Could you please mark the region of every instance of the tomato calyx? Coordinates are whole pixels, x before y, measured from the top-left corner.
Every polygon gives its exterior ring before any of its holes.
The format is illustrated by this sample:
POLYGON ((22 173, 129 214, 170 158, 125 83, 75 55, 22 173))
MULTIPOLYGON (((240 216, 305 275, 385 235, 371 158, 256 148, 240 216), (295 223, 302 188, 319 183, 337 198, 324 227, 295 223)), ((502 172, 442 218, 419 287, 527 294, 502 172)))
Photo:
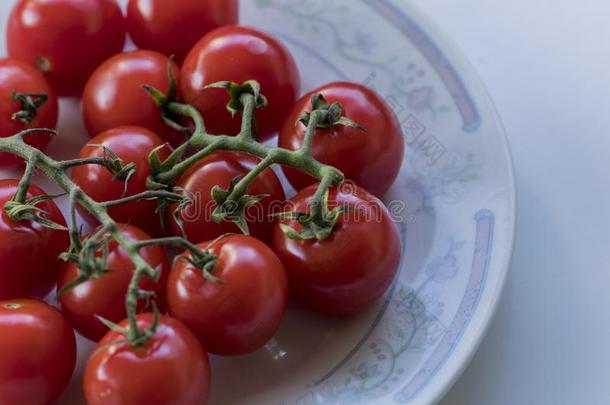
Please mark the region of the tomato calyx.
POLYGON ((312 111, 303 113, 299 119, 300 122, 307 127, 310 123, 312 114, 316 111, 323 116, 316 124, 315 128, 322 129, 331 128, 331 133, 334 134, 334 128, 338 126, 344 126, 357 129, 364 132, 366 129, 356 122, 344 116, 344 109, 340 102, 329 103, 321 93, 317 93, 312 96, 311 101, 312 111))
POLYGON ((60 255, 60 259, 69 262, 75 262, 79 270, 78 277, 58 291, 59 296, 63 295, 73 288, 89 280, 101 277, 110 271, 107 266, 109 251, 109 244, 111 240, 111 235, 107 232, 105 228, 101 228, 83 241, 75 244, 74 240, 68 250, 60 255))
POLYGON ((195 267, 201 269, 205 278, 215 283, 223 283, 223 281, 212 274, 217 264, 217 257, 209 250, 215 243, 229 234, 223 234, 208 244, 206 249, 201 249, 196 245, 190 242, 186 238, 174 237, 168 237, 135 242, 137 249, 141 249, 147 246, 154 245, 159 245, 172 246, 184 249, 185 253, 175 258, 175 260, 185 260, 195 267))
POLYGON ((114 346, 116 346, 128 343, 133 347, 142 347, 148 340, 154 336, 160 323, 161 314, 155 302, 152 300, 152 309, 153 317, 150 326, 141 330, 137 330, 134 335, 133 331, 130 326, 124 327, 101 316, 96 315, 96 318, 109 329, 125 337, 124 339, 120 339, 98 348, 98 351, 104 350, 114 346))
POLYGON ((88 146, 98 147, 102 148, 103 152, 104 165, 113 175, 114 179, 122 181, 125 183, 125 190, 126 192, 127 185, 130 180, 136 173, 136 165, 132 162, 127 164, 112 150, 104 145, 90 144, 88 146))
POLYGON ((245 176, 237 176, 231 180, 229 187, 226 190, 219 186, 214 186, 211 191, 211 195, 217 205, 212 214, 212 220, 216 223, 226 221, 235 223, 243 234, 250 235, 248 223, 245 218, 246 210, 251 206, 255 205, 262 200, 270 195, 266 194, 254 195, 243 194, 234 199, 230 198, 235 192, 236 187, 245 176))
POLYGON ((166 125, 180 132, 187 134, 189 133, 190 129, 178 123, 176 117, 168 108, 169 103, 177 101, 177 84, 175 76, 174 77, 173 62, 174 57, 172 54, 168 59, 167 66, 168 88, 167 94, 154 87, 147 84, 142 85, 142 89, 147 92, 157 105, 159 107, 162 119, 166 125))
POLYGON ((12 120, 18 120, 27 125, 30 125, 37 115, 38 109, 44 105, 48 99, 48 95, 44 93, 19 93, 13 90, 12 97, 13 101, 21 103, 21 109, 11 115, 12 120))
POLYGON ((310 202, 311 213, 292 211, 284 212, 275 215, 281 220, 295 220, 300 226, 302 230, 298 230, 284 223, 280 223, 279 225, 283 233, 290 239, 303 241, 308 240, 314 240, 323 241, 329 237, 338 223, 340 217, 343 213, 355 211, 355 207, 344 205, 338 206, 328 211, 328 197, 329 193, 327 189, 321 201, 314 199, 310 202))
POLYGON ((47 228, 56 230, 67 231, 66 227, 55 222, 47 218, 48 212, 38 207, 37 205, 42 203, 65 195, 65 193, 55 195, 40 195, 27 200, 23 202, 13 200, 5 202, 4 210, 11 219, 18 222, 23 221, 29 221, 37 223, 47 228))
POLYGON ((176 260, 184 260, 191 264, 194 268, 202 270, 202 276, 207 280, 216 284, 222 284, 225 282, 223 280, 215 276, 213 273, 217 265, 217 256, 207 250, 199 251, 190 251, 188 255, 182 256, 176 260))
MULTIPOLYGON (((46 228, 65 231, 68 230, 65 226, 59 224, 47 218, 50 214, 37 205, 51 200, 66 194, 52 195, 39 195, 31 198, 27 198, 27 193, 35 171, 37 161, 42 153, 36 149, 31 158, 27 163, 23 176, 18 185, 17 190, 13 198, 5 203, 3 208, 8 217, 14 221, 18 222, 25 221, 35 222, 46 228)), ((22 133, 21 140, 28 135, 22 133)), ((30 130, 28 134, 34 132, 30 130)))
POLYGON ((167 159, 163 160, 159 157, 159 153, 166 145, 160 145, 151 151, 148 157, 149 170, 150 174, 146 180, 146 186, 148 190, 157 191, 165 191, 180 197, 174 200, 170 199, 157 199, 157 212, 161 225, 161 229, 165 232, 167 227, 166 220, 166 214, 171 205, 177 202, 178 203, 171 215, 178 226, 183 236, 185 236, 185 232, 180 213, 193 203, 193 197, 185 190, 173 185, 173 181, 166 184, 157 180, 159 174, 172 168, 179 160, 182 156, 182 152, 178 153, 172 153, 167 159))
POLYGON ((267 98, 261 93, 260 84, 254 80, 249 80, 240 84, 229 81, 223 81, 210 84, 205 86, 204 89, 216 88, 225 89, 229 93, 230 99, 226 106, 227 109, 232 116, 234 116, 239 112, 243 112, 245 108, 245 102, 246 98, 242 98, 243 95, 248 94, 254 97, 255 110, 265 108, 268 104, 267 98))

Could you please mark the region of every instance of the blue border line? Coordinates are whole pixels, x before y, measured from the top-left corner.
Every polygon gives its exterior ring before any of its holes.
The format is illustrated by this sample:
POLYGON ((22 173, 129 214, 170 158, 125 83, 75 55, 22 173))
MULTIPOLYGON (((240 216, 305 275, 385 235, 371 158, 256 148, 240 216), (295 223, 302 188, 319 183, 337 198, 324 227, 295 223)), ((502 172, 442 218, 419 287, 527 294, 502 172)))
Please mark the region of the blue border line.
MULTIPOLYGON (((440 49, 420 27, 402 10, 387 0, 360 0, 375 11, 386 20, 400 30, 408 37, 408 35, 402 30, 405 28, 412 28, 417 34, 423 43, 431 48, 439 59, 440 63, 429 58, 422 48, 419 43, 411 38, 414 45, 419 49, 421 54, 427 59, 433 68, 438 72, 437 68, 439 64, 447 68, 453 80, 458 86, 461 94, 469 105, 473 115, 474 122, 470 123, 466 122, 463 116, 464 122, 462 128, 464 132, 474 132, 480 127, 481 121, 481 117, 479 112, 461 77, 440 49), (397 26, 391 19, 384 15, 384 7, 402 20, 403 26, 397 26)), ((447 82, 443 76, 439 74, 439 76, 447 88, 449 89, 447 82)), ((455 101, 459 109, 459 104, 456 99, 454 94, 450 91, 455 101)))
MULTIPOLYGON (((401 403, 407 403, 415 398, 427 387, 431 380, 446 363, 453 353, 457 345, 461 339, 472 319, 472 315, 478 307, 487 280, 493 245, 493 237, 495 229, 495 216, 493 212, 487 209, 480 209, 474 216, 477 225, 482 219, 489 219, 490 222, 488 232, 488 236, 484 247, 480 246, 476 243, 477 235, 475 235, 475 243, 473 257, 473 267, 476 263, 475 262, 479 249, 486 247, 483 272, 479 286, 478 293, 470 308, 466 309, 471 312, 466 318, 464 323, 457 334, 454 337, 449 349, 443 358, 434 368, 421 385, 414 391, 412 395, 408 396, 403 392, 413 380, 413 378, 397 393, 394 396, 394 400, 401 403)), ((469 291, 468 287, 465 292, 464 298, 469 291)), ((471 275, 474 270, 472 268, 471 275)), ((450 324, 447 328, 451 328, 450 324)))

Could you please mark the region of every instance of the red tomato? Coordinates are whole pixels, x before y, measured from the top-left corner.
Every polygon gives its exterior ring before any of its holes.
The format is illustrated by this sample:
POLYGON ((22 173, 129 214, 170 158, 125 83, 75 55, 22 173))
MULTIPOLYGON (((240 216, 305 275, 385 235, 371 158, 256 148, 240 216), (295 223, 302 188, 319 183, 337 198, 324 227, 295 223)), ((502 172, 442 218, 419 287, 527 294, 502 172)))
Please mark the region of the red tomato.
MULTIPOLYGON (((351 190, 346 187, 331 190, 329 197, 329 209, 342 205, 356 207, 357 211, 345 212, 340 215, 339 221, 330 237, 322 241, 313 240, 299 241, 288 238, 277 225, 274 232, 272 247, 284 265, 288 276, 291 294, 302 304, 318 312, 334 315, 346 315, 361 311, 381 296, 390 285, 398 269, 401 248, 399 232, 382 202, 367 192, 357 187, 351 190)), ((288 204, 296 212, 309 212, 309 204, 317 186, 312 186, 299 192, 288 204)), ((300 229, 295 219, 284 222, 296 229, 300 229)))
MULTIPOLYGON (((110 404, 133 405, 149 404, 162 405, 204 405, 207 401, 210 385, 210 369, 208 357, 195 337, 184 325, 175 319, 162 316, 156 332, 144 345, 135 347, 123 342, 124 336, 111 330, 98 344, 86 366, 84 376, 84 390, 88 405, 106 405, 110 404)), ((139 328, 149 328, 153 318, 151 314, 142 314, 137 316, 139 328)), ((128 323, 124 321, 121 326, 127 327, 128 323)))
MULTIPOLYGON (((212 219, 212 213, 216 207, 216 203, 211 197, 211 189, 217 185, 225 189, 230 185, 231 180, 238 176, 246 175, 260 161, 256 158, 241 152, 215 152, 197 163, 181 176, 177 185, 185 190, 195 202, 181 212, 180 217, 183 223, 185 232, 188 239, 196 243, 213 239, 225 233, 240 233, 239 229, 234 223, 228 222, 214 223, 212 219)), ((266 169, 250 184, 247 191, 249 195, 255 195, 267 194, 265 198, 247 209, 246 214, 251 235, 266 241, 270 241, 274 220, 268 216, 276 206, 280 206, 286 198, 281 183, 272 169, 266 169)), ((167 222, 170 226, 172 234, 180 236, 181 232, 172 215, 175 206, 168 210, 167 222)))
MULTIPOLYGON (((303 113, 311 111, 311 97, 316 93, 321 93, 329 103, 338 102, 343 106, 345 116, 355 121, 366 129, 366 133, 353 127, 336 126, 332 129, 318 129, 314 137, 312 151, 315 158, 324 163, 335 167, 342 171, 346 177, 380 198, 393 183, 398 174, 404 157, 404 141, 400 123, 391 109, 379 95, 360 84, 345 82, 337 82, 328 84, 305 95, 297 103, 285 121, 279 135, 279 146, 294 151, 303 145, 305 126, 298 121, 303 113)), ((298 191, 318 181, 314 178, 291 168, 283 168, 290 182, 298 191)))
POLYGON ((240 26, 229 26, 214 30, 201 39, 192 49, 182 65, 181 86, 184 101, 198 108, 206 122, 207 129, 210 133, 234 135, 239 132, 241 120, 239 116, 232 118, 226 107, 229 98, 225 89, 202 89, 205 85, 221 81, 231 81, 239 83, 252 79, 256 80, 260 83, 262 92, 268 99, 269 104, 265 109, 256 111, 257 124, 260 140, 269 139, 280 127, 284 118, 290 111, 300 90, 300 77, 295 61, 287 49, 280 43, 269 35, 253 29, 240 26))
MULTIPOLYGON (((0 137, 7 137, 29 128, 46 128, 55 129, 58 113, 57 97, 39 72, 29 65, 16 59, 0 59, 0 137), (13 115, 24 108, 23 102, 13 100, 13 92, 28 94, 46 94, 48 98, 41 107, 37 109, 29 124, 18 119, 12 119, 13 115)), ((39 149, 43 149, 51 139, 51 135, 44 133, 36 133, 25 138, 27 143, 39 149)), ((7 153, 0 153, 0 168, 16 164, 24 160, 7 153)))
MULTIPOLYGON (((100 277, 89 280, 69 290, 57 298, 62 310, 79 333, 90 340, 98 341, 108 332, 108 328, 97 319, 95 315, 101 316, 113 322, 118 323, 126 317, 125 302, 125 296, 135 267, 129 257, 116 241, 110 241, 109 246, 109 252, 107 264, 108 272, 100 277)), ((163 312, 165 305, 165 293, 169 264, 163 248, 159 246, 150 246, 140 250, 141 257, 153 268, 159 267, 161 271, 161 276, 158 282, 146 277, 142 278, 139 288, 156 292, 156 303, 163 312)), ((58 283, 58 291, 78 278, 79 272, 77 265, 72 262, 63 264, 58 283)), ((138 241, 151 239, 149 235, 133 226, 120 224, 120 228, 129 239, 138 241)), ((139 300, 139 311, 146 310, 144 300, 139 300)))
POLYGON ((288 293, 286 276, 281 262, 269 247, 255 238, 242 235, 231 235, 210 244, 206 242, 199 245, 200 249, 207 249, 216 256, 217 262, 211 273, 221 279, 224 283, 216 283, 206 279, 201 269, 196 268, 186 260, 180 258, 176 260, 168 282, 168 305, 170 314, 185 323, 198 338, 209 352, 221 355, 239 355, 257 350, 273 337, 278 327, 287 305, 288 293))
POLYGON ((72 328, 59 311, 44 302, 25 299, 19 299, 0 302, 0 349, 2 356, 0 363, 0 396, 3 405, 49 404, 58 397, 68 384, 74 370, 76 358, 76 341, 72 328))
MULTIPOLYGON (((112 173, 103 166, 93 164, 78 166, 72 170, 71 178, 84 192, 97 201, 109 201, 127 197, 147 191, 146 180, 150 173, 148 161, 148 156, 152 150, 164 144, 163 140, 146 128, 133 126, 125 126, 108 130, 93 138, 79 153, 79 158, 104 157, 104 151, 103 146, 113 151, 125 164, 136 163, 136 172, 127 185, 126 193, 124 181, 115 179, 112 173)), ((156 200, 142 200, 112 207, 108 211, 115 221, 134 225, 154 236, 161 236, 160 218, 156 212, 157 204, 156 200)), ((97 220, 85 210, 79 208, 79 212, 90 224, 97 225, 97 220)), ((169 156, 171 148, 167 146, 159 151, 159 158, 164 159, 169 156)))
MULTIPOLYGON (((112 57, 99 66, 91 76, 85 87, 82 100, 82 109, 84 122, 90 135, 94 136, 109 129, 125 125, 134 125, 144 127, 154 132, 166 140, 175 143, 184 140, 183 135, 165 125, 162 119, 160 109, 142 87, 145 83, 165 93, 169 91, 168 72, 168 57, 153 51, 139 50, 119 54, 112 57)), ((178 78, 179 70, 176 64, 172 62, 172 67, 175 77, 178 78)))
POLYGON ((129 33, 134 42, 139 48, 155 50, 167 55, 174 55, 180 63, 199 39, 210 31, 224 25, 236 24, 238 20, 238 0, 183 0, 173 3, 166 0, 130 0, 128 4, 127 17, 127 25, 129 33))
MULTIPOLYGON (((60 264, 58 257, 69 245, 69 239, 66 232, 47 228, 37 223, 26 221, 15 222, 9 218, 3 207, 9 201, 14 197, 19 181, 12 179, 2 179, 0 183, 0 254, 0 300, 22 297, 26 296, 40 298, 44 297, 53 287, 56 282, 60 264)), ((45 201, 36 206, 44 211, 45 218, 65 226, 65 221, 56 204, 52 201, 45 201)), ((27 199, 44 194, 43 190, 33 185, 29 189, 27 199)))
POLYGON ((50 1, 28 0, 19 0, 14 7, 8 21, 7 32, 7 44, 9 56, 22 60, 42 71, 49 82, 59 95, 79 95, 88 77, 99 64, 109 57, 122 50, 126 34, 125 22, 118 4, 113 0, 54 0, 50 1))

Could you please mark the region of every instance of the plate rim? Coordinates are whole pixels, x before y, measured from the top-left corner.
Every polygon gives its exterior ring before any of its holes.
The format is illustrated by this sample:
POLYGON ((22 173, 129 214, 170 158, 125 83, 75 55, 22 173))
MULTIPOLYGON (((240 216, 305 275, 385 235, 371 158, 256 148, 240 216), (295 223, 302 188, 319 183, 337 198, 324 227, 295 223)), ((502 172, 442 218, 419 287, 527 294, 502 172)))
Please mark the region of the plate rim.
POLYGON ((417 25, 443 53, 452 64, 467 89, 474 91, 475 98, 487 104, 501 142, 504 158, 507 164, 508 188, 508 202, 507 207, 508 221, 506 225, 507 239, 507 255, 503 263, 499 263, 490 269, 496 269, 498 279, 495 285, 487 285, 484 289, 489 289, 491 293, 489 306, 482 313, 480 307, 476 308, 477 315, 472 317, 464 330, 475 334, 471 340, 457 344, 461 348, 455 350, 444 366, 446 375, 442 383, 430 384, 422 390, 419 400, 415 399, 414 404, 420 401, 431 405, 438 404, 446 395, 456 383, 471 362, 487 334, 497 311, 506 286, 514 255, 518 210, 516 181, 514 161, 506 130, 497 108, 486 86, 471 61, 462 50, 460 46, 439 28, 426 13, 422 12, 419 7, 408 1, 401 1, 400 6, 417 24, 417 25), (473 325, 474 320, 477 324, 473 325))

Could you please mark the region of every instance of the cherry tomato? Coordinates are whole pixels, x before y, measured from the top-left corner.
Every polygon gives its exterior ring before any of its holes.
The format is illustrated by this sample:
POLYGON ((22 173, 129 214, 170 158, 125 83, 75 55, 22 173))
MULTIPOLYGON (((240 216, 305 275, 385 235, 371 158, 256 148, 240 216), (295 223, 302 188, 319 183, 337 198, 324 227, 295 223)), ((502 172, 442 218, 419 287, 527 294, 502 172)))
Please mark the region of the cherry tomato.
MULTIPOLYGON (((379 95, 360 84, 347 82, 334 82, 326 85, 302 97, 297 103, 286 119, 280 132, 279 146, 295 151, 304 144, 305 126, 298 121, 303 113, 311 111, 311 97, 316 93, 321 93, 329 103, 340 102, 344 110, 344 115, 364 127, 366 131, 344 126, 336 126, 331 129, 318 129, 313 140, 313 155, 319 161, 336 167, 357 184, 380 198, 393 183, 398 174, 404 157, 404 141, 400 123, 391 109, 379 95)), ((299 190, 317 182, 315 178, 291 168, 283 168, 290 183, 299 190)))
MULTIPOLYGON (((165 93, 169 91, 168 70, 168 57, 154 51, 142 50, 137 50, 116 55, 106 61, 97 68, 91 76, 85 87, 82 100, 82 111, 85 125, 90 135, 94 136, 109 129, 125 125, 133 125, 145 127, 157 134, 167 141, 175 143, 185 140, 183 135, 165 125, 162 119, 160 109, 141 86, 147 84, 165 93)), ((178 80, 179 71, 178 66, 172 61, 171 65, 175 76, 178 80)))
MULTIPOLYGON (((180 213, 179 217, 183 224, 184 230, 188 239, 196 243, 213 239, 225 233, 240 233, 239 229, 234 223, 225 221, 218 224, 213 222, 212 213, 217 206, 211 195, 212 188, 217 185, 226 190, 234 178, 245 175, 260 161, 256 158, 241 152, 215 152, 197 163, 181 176, 178 182, 178 187, 183 188, 186 192, 193 199, 193 203, 180 213)), ((248 195, 268 195, 260 201, 247 209, 246 214, 251 235, 265 241, 270 241, 274 220, 269 215, 273 212, 274 207, 280 206, 286 198, 281 183, 272 169, 266 169, 250 184, 247 190, 248 195)), ((172 234, 178 236, 182 235, 181 230, 172 215, 177 206, 173 206, 168 211, 167 222, 170 226, 172 234)))
MULTIPOLYGON (((126 317, 125 302, 125 296, 135 267, 129 257, 116 241, 110 241, 108 248, 107 268, 109 272, 101 276, 87 281, 58 296, 58 300, 64 313, 79 333, 90 340, 98 341, 108 332, 108 328, 97 319, 96 314, 116 323, 121 321, 126 317)), ((141 249, 140 253, 144 260, 154 268, 158 268, 162 271, 158 282, 146 277, 142 279, 139 286, 144 290, 156 292, 156 302, 162 312, 165 307, 165 293, 169 264, 163 248, 159 246, 151 246, 141 249)), ((62 268, 58 283, 58 291, 78 278, 80 272, 76 264, 71 262, 65 264, 62 268)), ((147 240, 151 237, 139 229, 129 225, 119 224, 120 228, 128 238, 136 241, 147 240)), ((145 302, 141 299, 139 311, 145 310, 145 302)))
POLYGON ((287 305, 288 294, 286 275, 281 262, 269 247, 257 239, 242 235, 231 235, 212 243, 203 243, 198 246, 202 249, 207 249, 216 256, 216 263, 211 273, 222 280, 222 283, 216 283, 205 278, 201 269, 196 268, 184 258, 177 258, 168 281, 168 305, 170 314, 185 323, 198 338, 209 352, 221 355, 237 355, 251 352, 260 348, 275 334, 287 305))
MULTIPOLYGON (((136 171, 127 184, 127 189, 125 189, 125 182, 114 178, 113 174, 103 166, 94 164, 78 166, 72 170, 71 178, 84 192, 97 201, 109 201, 131 196, 147 191, 146 180, 150 173, 148 157, 152 150, 164 144, 163 140, 146 128, 133 126, 125 126, 108 130, 93 138, 79 153, 79 158, 104 157, 104 147, 113 151, 126 164, 132 163, 136 164, 136 171)), ((108 211, 115 221, 134 225, 154 236, 161 236, 160 218, 156 212, 157 202, 153 200, 141 200, 110 207, 108 211)), ((97 220, 85 210, 78 208, 83 218, 93 225, 98 225, 97 220)), ((172 149, 168 146, 158 151, 159 158, 166 159, 172 149)))
MULTIPOLYGON (((57 123, 58 111, 57 98, 41 74, 28 64, 15 59, 0 59, 0 137, 7 137, 29 128, 47 128, 54 129, 57 123), (13 118, 14 114, 24 111, 26 107, 22 101, 16 101, 13 97, 14 93, 29 94, 44 94, 48 97, 39 108, 34 108, 31 114, 21 119, 13 118)), ((29 135, 24 139, 27 143, 39 149, 43 149, 51 139, 50 135, 42 132, 29 135)), ((23 160, 13 155, 6 153, 0 153, 0 167, 5 167, 17 164, 23 160)), ((31 102, 36 102, 39 98, 33 96, 31 102)))
POLYGON ((25 299, 18 299, 0 302, 0 349, 2 356, 0 363, 0 397, 3 405, 42 404, 49 404, 59 396, 68 384, 74 370, 76 359, 76 340, 71 326, 58 310, 41 301, 25 299))
MULTIPOLYGON (((322 241, 313 240, 299 241, 288 238, 278 225, 274 231, 272 247, 284 265, 288 276, 291 294, 297 301, 315 311, 333 315, 344 315, 356 313, 364 309, 382 295, 390 285, 398 269, 401 248, 399 232, 382 202, 361 188, 341 187, 337 189, 332 189, 329 195, 329 209, 340 205, 353 207, 357 210, 342 213, 330 237, 322 241)), ((316 189, 315 185, 300 191, 288 204, 295 212, 309 212, 311 199, 316 189)), ((284 222, 293 228, 300 229, 295 219, 284 222)))
MULTIPOLYGON (((4 205, 14 197, 19 181, 12 179, 2 179, 0 183, 0 254, 0 299, 4 300, 27 296, 41 298, 51 291, 56 281, 60 265, 58 257, 69 245, 69 239, 66 232, 48 228, 32 221, 13 221, 4 210, 4 205)), ((65 221, 56 204, 52 201, 37 203, 37 207, 44 211, 44 216, 55 223, 65 226, 65 221)), ((29 199, 46 193, 38 187, 31 185, 27 197, 29 199)))
MULTIPOLYGON (((208 397, 210 385, 210 369, 208 357, 195 337, 181 322, 169 317, 162 316, 156 332, 143 345, 136 347, 124 342, 124 336, 114 331, 108 332, 94 350, 86 366, 84 376, 84 390, 88 405, 105 405, 110 404, 133 405, 149 404, 162 405, 204 405, 208 397)), ((153 318, 152 314, 140 314, 138 318, 138 327, 143 328, 150 328, 153 318)), ((128 323, 124 321, 120 326, 127 327, 128 323)))
POLYGON ((109 57, 122 50, 126 35, 125 22, 120 9, 115 0, 49 0, 45 1, 33 0, 19 0, 14 7, 10 16, 7 28, 7 46, 9 56, 22 60, 42 71, 49 82, 59 95, 79 96, 88 77, 99 64, 109 57))
POLYGON ((134 42, 139 48, 154 50, 169 56, 174 55, 180 63, 186 55, 199 39, 210 31, 224 25, 236 24, 238 20, 238 0, 184 0, 174 3, 163 0, 129 0, 127 14, 127 25, 129 33, 134 42))
POLYGON ((262 92, 268 99, 269 105, 265 108, 256 112, 258 135, 259 140, 269 139, 280 127, 284 118, 290 111, 299 93, 300 85, 300 77, 295 61, 287 49, 280 43, 269 35, 253 29, 240 26, 229 26, 217 29, 209 33, 196 44, 186 58, 182 66, 181 87, 184 101, 195 106, 202 114, 205 120, 207 129, 210 133, 232 135, 239 132, 241 119, 238 115, 233 119, 225 107, 229 99, 227 92, 222 89, 203 89, 205 85, 221 81, 231 81, 239 83, 252 79, 256 80, 260 83, 262 92))

